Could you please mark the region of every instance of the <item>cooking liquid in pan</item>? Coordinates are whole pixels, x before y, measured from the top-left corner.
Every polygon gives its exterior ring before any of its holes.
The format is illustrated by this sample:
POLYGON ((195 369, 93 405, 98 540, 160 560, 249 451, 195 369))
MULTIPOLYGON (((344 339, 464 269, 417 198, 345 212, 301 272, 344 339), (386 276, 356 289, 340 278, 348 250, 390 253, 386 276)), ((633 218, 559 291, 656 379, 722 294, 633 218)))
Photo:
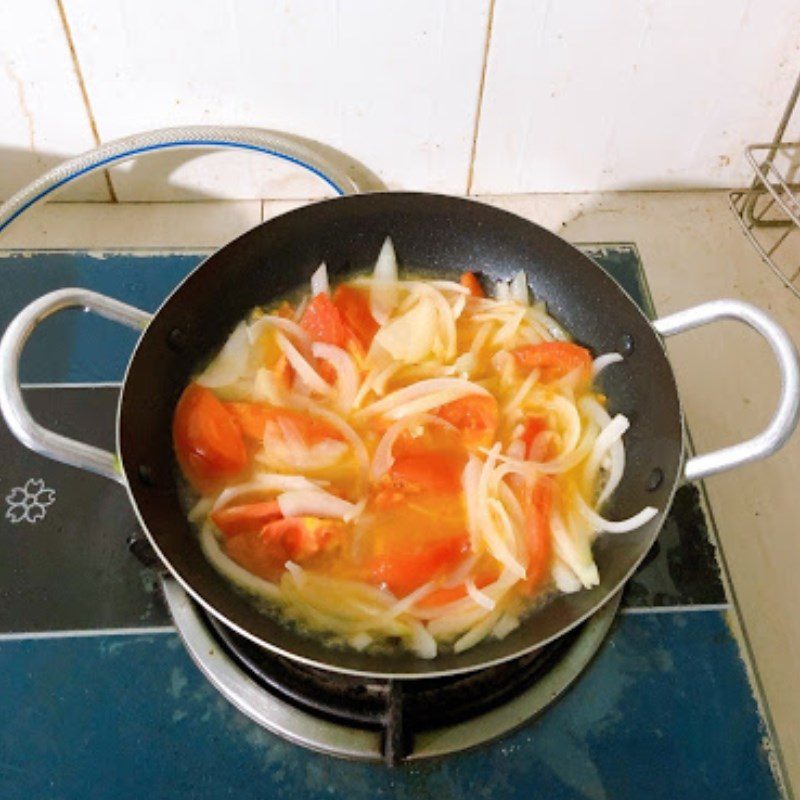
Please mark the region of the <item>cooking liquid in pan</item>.
POLYGON ((400 646, 430 659, 442 649, 466 650, 487 637, 501 638, 517 627, 522 616, 554 593, 578 591, 599 582, 590 547, 600 532, 633 530, 656 513, 650 508, 623 522, 608 522, 596 513, 613 491, 624 471, 624 416, 611 416, 592 382, 596 372, 622 359, 610 353, 598 358, 573 342, 541 304, 530 303, 524 274, 490 288, 491 299, 471 272, 457 282, 398 276, 391 243, 386 241, 373 274, 329 287, 323 266, 312 279, 312 292, 254 311, 231 334, 227 343, 184 392, 175 415, 174 440, 182 472, 190 484, 188 514, 200 532, 201 545, 212 564, 267 612, 324 638, 330 645, 380 652, 400 646))

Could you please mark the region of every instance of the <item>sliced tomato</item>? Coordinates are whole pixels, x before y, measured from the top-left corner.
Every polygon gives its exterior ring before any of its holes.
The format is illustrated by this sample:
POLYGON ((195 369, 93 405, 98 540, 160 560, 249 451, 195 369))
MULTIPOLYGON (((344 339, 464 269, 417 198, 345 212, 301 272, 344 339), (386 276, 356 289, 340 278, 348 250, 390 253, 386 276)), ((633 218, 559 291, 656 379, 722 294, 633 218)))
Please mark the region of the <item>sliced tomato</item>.
POLYGON ((546 440, 542 443, 538 438, 540 434, 548 431, 548 426, 546 418, 539 416, 528 416, 524 422, 524 430, 521 438, 525 445, 525 449, 526 457, 534 461, 541 462, 546 460, 551 457, 551 451, 550 442, 546 440))
POLYGON ((246 533, 257 533, 268 523, 282 518, 281 510, 276 500, 232 506, 221 509, 211 514, 211 519, 220 531, 227 537, 235 536, 246 533))
POLYGON ((403 596, 455 566, 469 550, 469 538, 465 535, 454 535, 429 542, 404 545, 402 542, 395 542, 390 550, 381 553, 374 557, 370 566, 370 576, 373 581, 385 584, 396 596, 403 596))
POLYGON ((471 395, 441 406, 436 414, 441 418, 455 427, 461 432, 464 443, 470 446, 489 445, 494 441, 498 423, 498 409, 497 402, 493 397, 480 395, 471 395))
POLYGON ((241 472, 247 464, 248 455, 240 429, 225 406, 211 390, 193 383, 185 389, 177 405, 173 420, 173 441, 177 457, 188 479, 198 488, 206 488, 241 472))
POLYGON ((269 581, 274 581, 278 579, 283 571, 287 556, 283 548, 266 545, 259 532, 243 534, 226 539, 224 548, 228 556, 245 569, 257 576, 269 581))
POLYGON ((554 341, 535 344, 522 345, 511 352, 520 366, 526 370, 539 369, 541 373, 541 379, 546 382, 557 379, 576 369, 583 368, 589 374, 592 362, 591 354, 587 349, 569 342, 554 341))
POLYGON ((262 441, 266 424, 273 416, 272 407, 256 403, 240 402, 231 402, 224 404, 244 436, 248 439, 258 442, 262 441))
POLYGON ((363 349, 368 350, 379 327, 371 312, 366 292, 361 289, 346 285, 340 285, 335 291, 333 297, 333 304, 339 312, 346 327, 355 337, 363 349))
POLYGON ((427 492, 443 495, 458 494, 461 490, 461 474, 465 460, 463 456, 451 452, 429 451, 430 452, 406 454, 396 457, 389 473, 393 490, 404 492, 427 492))
POLYGON ((245 437, 257 441, 262 442, 267 424, 277 425, 279 421, 293 425, 306 443, 312 445, 326 439, 343 440, 342 434, 326 421, 299 411, 263 404, 239 402, 225 403, 245 437))
POLYGON ((529 562, 527 572, 527 583, 531 591, 539 586, 547 579, 552 559, 552 537, 550 525, 550 517, 554 500, 555 484, 552 478, 544 476, 538 480, 531 493, 530 501, 527 509, 525 523, 525 532, 529 553, 529 562))
POLYGON ((324 342, 345 348, 349 337, 347 328, 338 309, 333 303, 329 295, 324 292, 313 297, 304 311, 300 324, 314 341, 324 342))
POLYGON ((289 559, 301 562, 320 552, 342 528, 341 522, 313 517, 291 517, 270 522, 261 529, 260 536, 265 545, 281 548, 289 559))
POLYGON ((486 296, 477 277, 474 272, 466 272, 461 275, 459 282, 461 285, 469 290, 471 296, 482 298, 486 296))

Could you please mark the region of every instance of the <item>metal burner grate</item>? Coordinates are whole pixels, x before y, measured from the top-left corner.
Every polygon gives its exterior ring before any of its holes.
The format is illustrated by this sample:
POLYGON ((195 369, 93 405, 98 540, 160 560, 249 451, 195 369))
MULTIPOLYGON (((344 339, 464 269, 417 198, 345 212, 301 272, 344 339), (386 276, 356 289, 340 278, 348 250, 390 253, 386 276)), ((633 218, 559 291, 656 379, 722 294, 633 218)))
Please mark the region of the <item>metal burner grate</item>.
POLYGON ((584 669, 605 638, 619 605, 619 595, 611 600, 586 623, 537 652, 491 668, 452 677, 405 680, 369 680, 310 667, 265 650, 227 628, 201 611, 172 579, 164 579, 164 592, 171 614, 191 656, 203 672, 231 703, 264 727, 308 748, 355 759, 381 760, 390 765, 465 750, 509 732, 533 718, 560 695, 584 669))

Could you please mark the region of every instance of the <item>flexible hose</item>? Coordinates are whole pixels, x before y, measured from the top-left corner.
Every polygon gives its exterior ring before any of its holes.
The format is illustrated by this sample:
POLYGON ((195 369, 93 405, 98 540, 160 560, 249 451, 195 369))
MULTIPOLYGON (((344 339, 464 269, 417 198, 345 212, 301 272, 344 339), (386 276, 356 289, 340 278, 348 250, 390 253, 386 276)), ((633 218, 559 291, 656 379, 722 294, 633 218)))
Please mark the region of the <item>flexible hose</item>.
POLYGON ((271 155, 305 168, 326 182, 340 195, 385 190, 384 183, 357 161, 328 146, 295 135, 255 128, 216 126, 191 126, 154 130, 115 140, 61 163, 41 176, 0 205, 0 233, 27 210, 67 184, 87 174, 150 152, 174 149, 212 149, 227 148, 253 151, 271 155))

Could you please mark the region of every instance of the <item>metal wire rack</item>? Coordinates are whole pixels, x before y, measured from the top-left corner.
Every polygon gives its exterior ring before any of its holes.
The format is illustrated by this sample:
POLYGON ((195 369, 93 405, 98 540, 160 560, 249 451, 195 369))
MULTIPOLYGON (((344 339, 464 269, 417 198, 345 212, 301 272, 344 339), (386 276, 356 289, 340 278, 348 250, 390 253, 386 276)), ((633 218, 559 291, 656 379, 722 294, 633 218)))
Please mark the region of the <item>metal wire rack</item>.
POLYGON ((800 298, 800 254, 800 235, 796 235, 800 229, 800 141, 786 141, 786 132, 797 106, 800 93, 800 76, 798 76, 783 115, 771 143, 753 144, 746 148, 745 154, 755 173, 755 177, 749 189, 730 192, 730 204, 746 235, 766 263, 794 295, 800 298))

